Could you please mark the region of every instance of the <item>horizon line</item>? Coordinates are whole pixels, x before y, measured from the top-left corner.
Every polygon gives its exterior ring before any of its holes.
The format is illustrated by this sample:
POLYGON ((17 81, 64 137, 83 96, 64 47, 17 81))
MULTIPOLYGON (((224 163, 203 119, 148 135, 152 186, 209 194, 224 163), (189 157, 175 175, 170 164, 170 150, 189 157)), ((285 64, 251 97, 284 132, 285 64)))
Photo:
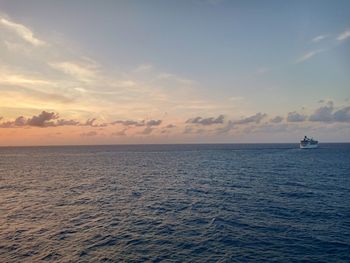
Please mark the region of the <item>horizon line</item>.
MULTIPOLYGON (((83 147, 106 146, 146 146, 177 145, 248 145, 261 144, 259 145, 266 144, 299 144, 299 142, 252 142, 244 143, 246 142, 228 143, 217 143, 210 142, 206 143, 150 143, 128 144, 59 144, 37 145, 0 145, 0 148, 12 148, 41 147, 83 147)), ((319 143, 319 145, 326 144, 350 144, 350 141, 344 142, 338 141, 340 142, 325 142, 319 143)))

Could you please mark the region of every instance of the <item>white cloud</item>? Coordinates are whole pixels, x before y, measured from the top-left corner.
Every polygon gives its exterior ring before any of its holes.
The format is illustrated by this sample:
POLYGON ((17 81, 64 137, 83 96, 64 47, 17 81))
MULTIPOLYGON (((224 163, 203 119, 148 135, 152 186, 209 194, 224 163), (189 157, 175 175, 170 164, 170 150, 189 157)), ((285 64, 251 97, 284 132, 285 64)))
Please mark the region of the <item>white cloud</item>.
POLYGON ((87 82, 94 79, 96 76, 96 71, 92 68, 90 66, 80 65, 74 62, 66 61, 64 62, 49 63, 49 65, 53 68, 61 71, 78 79, 79 80, 87 82))
POLYGON ((321 35, 314 37, 312 40, 312 42, 316 43, 321 41, 329 37, 329 35, 321 35))
POLYGON ((51 86, 54 84, 53 83, 47 80, 43 79, 38 79, 31 77, 19 74, 11 74, 4 72, 0 72, 0 83, 10 85, 40 85, 51 86))
POLYGON ((152 70, 153 70, 153 66, 150 64, 142 64, 138 66, 134 69, 134 72, 148 72, 152 70))
POLYGON ((349 29, 345 31, 340 34, 337 38, 338 41, 342 41, 345 40, 350 37, 350 29, 349 29))
POLYGON ((296 60, 296 63, 301 63, 306 61, 310 59, 316 55, 326 51, 325 49, 320 49, 316 50, 310 51, 306 53, 300 57, 296 60))
POLYGON ((15 23, 4 18, 1 18, 0 21, 0 25, 1 25, 16 33, 17 35, 27 42, 33 45, 34 46, 42 46, 46 44, 45 42, 35 37, 34 36, 33 32, 28 28, 21 24, 15 23))

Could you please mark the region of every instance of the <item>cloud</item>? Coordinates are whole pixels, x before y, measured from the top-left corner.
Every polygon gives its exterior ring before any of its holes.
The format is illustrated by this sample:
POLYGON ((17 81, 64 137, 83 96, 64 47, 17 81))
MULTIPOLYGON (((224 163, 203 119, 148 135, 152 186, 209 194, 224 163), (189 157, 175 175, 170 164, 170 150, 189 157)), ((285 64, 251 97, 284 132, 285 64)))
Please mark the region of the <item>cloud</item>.
POLYGON ((159 126, 162 122, 162 120, 150 120, 146 122, 146 125, 151 127, 152 126, 159 126))
POLYGON ((340 34, 337 38, 338 41, 343 41, 350 37, 350 29, 349 29, 345 31, 340 34))
POLYGON ((1 70, 0 75, 0 82, 4 84, 13 85, 24 85, 43 86, 53 86, 53 83, 49 81, 42 79, 38 79, 20 74, 14 74, 10 72, 1 70))
POLYGON ((55 125, 58 126, 76 126, 80 124, 80 122, 79 121, 71 120, 60 119, 59 121, 58 119, 55 125))
POLYGON ((61 62, 49 63, 49 67, 50 66, 55 69, 59 70, 66 74, 70 75, 75 78, 79 80, 84 82, 88 82, 96 78, 96 65, 84 65, 69 61, 64 61, 66 62, 61 62))
POLYGON ((17 126, 23 126, 27 125, 27 120, 22 116, 18 117, 17 117, 14 122, 14 125, 17 126))
POLYGON ((126 136, 127 135, 126 132, 127 129, 123 129, 123 130, 116 132, 115 132, 110 135, 115 136, 126 136))
MULTIPOLYGON (((114 125, 118 123, 122 124, 124 126, 130 126, 151 128, 157 126, 161 125, 162 120, 136 121, 129 120, 121 121, 121 120, 108 123, 95 123, 97 122, 96 118, 92 118, 85 121, 86 122, 82 122, 75 120, 71 120, 63 119, 59 118, 59 113, 43 111, 40 114, 32 116, 33 117, 28 118, 21 116, 18 117, 14 120, 0 123, 0 128, 13 128, 26 126, 39 127, 47 127, 70 126, 78 126, 82 127, 86 126, 93 127, 106 127, 110 125, 114 125)), ((149 132, 150 133, 153 129, 146 129, 145 133, 149 132)))
POLYGON ((310 51, 306 53, 300 57, 296 60, 296 63, 301 63, 306 61, 310 59, 316 55, 326 51, 325 49, 320 49, 316 50, 310 51))
POLYGON ((267 114, 259 112, 254 115, 247 117, 237 121, 233 121, 234 126, 235 125, 238 125, 250 123, 260 123, 261 120, 267 116, 267 114))
POLYGON ((46 44, 45 42, 35 37, 34 36, 33 32, 28 28, 21 24, 16 23, 8 20, 4 18, 1 18, 0 21, 0 25, 1 25, 16 33, 16 34, 24 40, 32 45, 37 47, 42 46, 46 44))
POLYGON ((118 121, 112 122, 112 124, 119 123, 120 123, 125 126, 146 127, 145 128, 145 129, 138 133, 144 135, 148 135, 152 133, 154 130, 155 129, 151 127, 158 126, 162 123, 162 120, 152 120, 146 121, 144 120, 140 121, 136 121, 129 120, 125 121, 118 121))
POLYGON ((332 101, 329 101, 326 105, 319 108, 315 110, 315 111, 309 118, 310 121, 317 122, 350 122, 350 106, 343 107, 337 110, 335 110, 334 106, 332 101))
POLYGON ((145 126, 145 122, 144 120, 140 121, 128 120, 119 120, 115 121, 111 123, 112 125, 117 124, 121 124, 125 126, 134 126, 138 127, 145 126))
POLYGON ((98 133, 94 131, 89 131, 91 132, 81 133, 80 136, 83 137, 91 137, 99 135, 98 134, 98 133))
POLYGON ((235 125, 234 124, 231 120, 223 127, 221 127, 216 130, 217 134, 225 134, 227 133, 234 128, 235 125))
POLYGON ((309 118, 310 121, 331 122, 333 119, 332 113, 334 108, 333 103, 334 102, 329 102, 328 105, 318 108, 309 118))
POLYGON ((7 128, 30 127, 37 127, 44 128, 48 127, 69 126, 76 126, 81 125, 79 121, 71 120, 59 119, 59 114, 54 112, 51 112, 43 111, 39 114, 33 116, 29 118, 22 116, 17 117, 14 121, 9 121, 0 123, 0 128, 7 128))
POLYGON ((171 129, 177 127, 175 125, 171 124, 168 125, 164 128, 168 129, 171 129))
POLYGON ((99 127, 105 127, 109 125, 106 123, 96 124, 96 118, 90 118, 92 119, 88 119, 85 123, 79 123, 76 125, 83 126, 99 127))
POLYGON ((275 117, 271 119, 270 118, 270 122, 275 123, 279 123, 283 121, 283 117, 279 116, 277 116, 275 117))
POLYGON ((43 127, 56 126, 54 122, 51 120, 54 120, 58 118, 57 114, 53 112, 50 112, 42 111, 39 115, 28 118, 28 119, 22 116, 17 117, 14 121, 9 121, 1 123, 0 126, 2 128, 18 127, 27 126, 43 127))
POLYGON ((138 66, 134 69, 134 72, 138 73, 141 72, 148 72, 152 70, 153 70, 153 66, 150 64, 142 64, 138 66))
POLYGON ((53 126, 56 124, 51 121, 58 118, 58 114, 51 112, 42 111, 39 115, 33 117, 28 119, 26 123, 28 126, 45 127, 49 126, 53 126))
POLYGON ((307 118, 307 116, 300 114, 294 111, 295 112, 289 112, 287 117, 287 121, 290 122, 302 122, 306 120, 307 118))
POLYGON ((333 113, 334 119, 335 121, 342 122, 350 122, 350 106, 346 107, 345 107, 341 109, 340 109, 333 113))
POLYGON ((155 128, 151 128, 150 126, 146 127, 140 134, 147 135, 151 134, 154 129, 155 128))
POLYGON ((219 134, 225 134, 232 130, 233 129, 238 126, 243 125, 254 123, 259 124, 263 118, 264 119, 267 115, 267 114, 259 112, 251 116, 244 118, 240 120, 229 120, 225 126, 220 128, 216 129, 216 133, 219 134))
POLYGON ((321 35, 314 37, 312 40, 312 42, 316 43, 321 41, 329 37, 329 35, 321 35))
POLYGON ((193 129, 191 126, 186 126, 183 132, 183 134, 188 134, 192 133, 193 129))
POLYGON ((208 130, 203 128, 196 128, 192 126, 186 126, 182 133, 185 134, 202 134, 206 133, 209 134, 213 131, 212 130, 208 130))
POLYGON ((25 121, 24 123, 23 121, 24 117, 22 116, 21 116, 17 118, 16 119, 15 121, 11 121, 3 122, 0 124, 0 128, 10 128, 16 126, 24 126, 25 121))
POLYGON ((206 118, 198 117, 192 118, 187 120, 186 123, 193 124, 198 124, 208 126, 206 125, 220 124, 224 123, 224 117, 223 115, 219 115, 219 116, 215 118, 216 117, 212 117, 206 118))
POLYGON ((151 127, 152 126, 159 126, 162 122, 162 120, 150 120, 146 122, 145 120, 138 121, 132 120, 119 120, 109 123, 113 125, 118 124, 122 124, 124 126, 133 126, 138 127, 147 126, 151 127))

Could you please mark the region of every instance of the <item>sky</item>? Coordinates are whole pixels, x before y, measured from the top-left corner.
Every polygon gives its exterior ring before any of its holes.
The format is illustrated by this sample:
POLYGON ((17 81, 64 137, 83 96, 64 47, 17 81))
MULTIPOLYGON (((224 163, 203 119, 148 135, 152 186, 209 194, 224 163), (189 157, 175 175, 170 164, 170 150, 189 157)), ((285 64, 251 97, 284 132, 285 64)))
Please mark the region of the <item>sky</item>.
POLYGON ((167 143, 238 143, 297 142, 305 135, 312 136, 322 142, 350 142, 350 1, 333 1, 233 1, 226 0, 148 1, 30 0, 0 0, 0 146, 39 145, 134 144, 167 143))

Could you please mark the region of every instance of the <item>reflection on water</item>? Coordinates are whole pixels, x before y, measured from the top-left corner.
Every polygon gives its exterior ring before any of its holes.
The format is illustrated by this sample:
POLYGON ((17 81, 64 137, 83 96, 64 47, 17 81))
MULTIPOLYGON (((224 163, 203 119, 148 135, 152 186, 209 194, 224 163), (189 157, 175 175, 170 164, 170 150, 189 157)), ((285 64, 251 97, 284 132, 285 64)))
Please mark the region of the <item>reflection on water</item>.
POLYGON ((180 145, 55 147, 0 148, 0 262, 35 262, 40 261, 77 262, 160 261, 187 262, 306 261, 323 261, 348 262, 350 258, 350 145, 323 145, 320 149, 307 151, 297 149, 295 145, 180 145))

